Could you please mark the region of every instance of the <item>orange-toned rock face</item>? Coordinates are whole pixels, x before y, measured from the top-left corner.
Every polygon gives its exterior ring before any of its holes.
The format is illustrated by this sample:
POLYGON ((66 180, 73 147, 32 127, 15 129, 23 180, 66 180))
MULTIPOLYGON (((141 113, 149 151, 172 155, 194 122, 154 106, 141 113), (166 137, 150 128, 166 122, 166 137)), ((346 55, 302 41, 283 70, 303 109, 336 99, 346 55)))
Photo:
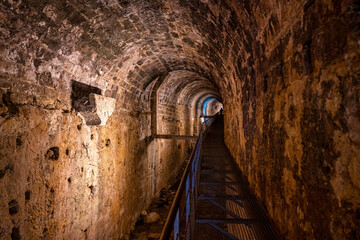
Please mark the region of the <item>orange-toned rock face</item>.
POLYGON ((355 231, 359 213, 359 131, 359 4, 355 1, 289 1, 285 0, 269 1, 201 0, 55 1, 7 0, 0 4, 0 210, 0 238, 25 239, 57 238, 72 239, 117 239, 126 236, 142 210, 178 170, 191 149, 191 142, 182 140, 154 139, 157 134, 197 135, 203 103, 209 96, 223 102, 225 118, 225 141, 237 162, 283 235, 288 238, 326 239, 358 237, 360 233, 355 231), (89 94, 97 94, 116 103, 113 111, 110 105, 96 111, 102 113, 113 112, 104 126, 87 125, 80 115, 81 109, 88 109, 89 94), (74 82, 79 82, 84 88, 77 91, 74 82))
POLYGON ((359 172, 360 137, 359 92, 359 33, 355 23, 359 18, 359 5, 350 1, 298 1, 294 2, 280 1, 261 1, 253 13, 258 25, 253 51, 249 58, 252 63, 239 65, 239 71, 244 74, 238 83, 239 88, 233 98, 224 98, 226 128, 225 129, 226 143, 251 184, 252 188, 262 201, 283 235, 289 239, 354 239, 359 237, 359 210, 360 198, 359 179, 354 177, 354 171, 359 172))

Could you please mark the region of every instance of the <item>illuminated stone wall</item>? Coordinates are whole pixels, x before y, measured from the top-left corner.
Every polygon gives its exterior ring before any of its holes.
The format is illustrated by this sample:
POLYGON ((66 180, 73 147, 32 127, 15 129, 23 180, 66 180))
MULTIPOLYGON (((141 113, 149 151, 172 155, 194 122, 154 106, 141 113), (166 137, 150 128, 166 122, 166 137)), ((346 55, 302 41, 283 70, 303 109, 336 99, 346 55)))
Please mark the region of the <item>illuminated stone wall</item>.
POLYGON ((359 212, 360 196, 359 159, 360 149, 359 80, 359 30, 355 23, 359 18, 359 4, 351 1, 261 1, 253 12, 258 28, 252 35, 254 40, 249 47, 247 61, 239 60, 237 68, 241 77, 233 96, 224 99, 225 115, 225 136, 227 145, 238 164, 248 179, 252 188, 263 203, 283 235, 288 239, 359 239, 359 212))

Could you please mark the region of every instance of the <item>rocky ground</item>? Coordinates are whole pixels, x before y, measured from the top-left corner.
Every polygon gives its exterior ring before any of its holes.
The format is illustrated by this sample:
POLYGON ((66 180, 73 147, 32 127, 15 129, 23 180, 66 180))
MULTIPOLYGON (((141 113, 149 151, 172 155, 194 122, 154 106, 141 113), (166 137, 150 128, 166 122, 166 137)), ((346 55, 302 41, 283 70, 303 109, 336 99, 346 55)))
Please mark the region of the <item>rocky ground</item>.
POLYGON ((159 239, 168 214, 175 196, 181 176, 180 174, 175 180, 166 187, 161 190, 159 198, 153 202, 147 210, 143 212, 140 218, 136 223, 135 228, 130 234, 129 239, 136 240, 152 240, 159 239))

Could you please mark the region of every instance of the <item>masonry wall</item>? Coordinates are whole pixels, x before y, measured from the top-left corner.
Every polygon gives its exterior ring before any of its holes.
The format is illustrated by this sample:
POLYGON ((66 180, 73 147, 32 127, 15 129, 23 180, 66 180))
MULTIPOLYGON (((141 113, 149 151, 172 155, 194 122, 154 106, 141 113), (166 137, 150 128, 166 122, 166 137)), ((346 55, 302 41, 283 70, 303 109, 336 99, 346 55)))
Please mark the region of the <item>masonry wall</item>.
MULTIPOLYGON (((151 140, 150 119, 147 115, 136 116, 129 112, 117 110, 110 118, 105 126, 87 126, 74 110, 58 108, 49 94, 45 96, 39 91, 34 91, 30 102, 25 102, 25 97, 21 89, 16 89, 10 86, 2 89, 1 96, 1 163, 0 169, 1 211, 2 215, 0 233, 1 238, 9 238, 16 235, 36 239, 45 238, 52 239, 56 237, 71 239, 116 239, 129 231, 141 211, 146 208, 152 199, 178 172, 189 151, 186 143, 173 140, 151 140), (54 104, 50 109, 41 104, 54 104)), ((70 96, 69 92, 60 99, 66 101, 70 96)), ((50 87, 47 92, 52 92, 50 87)))
MULTIPOLYGON (((187 106, 168 103, 164 100, 164 94, 160 92, 158 99, 156 115, 157 119, 157 135, 181 135, 192 136, 191 127, 195 122, 191 117, 195 109, 190 108, 187 106)), ((154 150, 159 155, 155 158, 160 162, 156 166, 160 167, 157 174, 160 176, 176 176, 179 172, 180 168, 184 165, 185 160, 189 158, 195 143, 193 140, 165 139, 154 139, 155 145, 154 150)), ((159 186, 163 186, 167 184, 169 178, 157 178, 159 186)))
MULTIPOLYGON (((109 77, 96 70, 87 71, 83 64, 77 57, 90 60, 88 56, 75 55, 64 57, 49 47, 33 49, 20 46, 23 39, 12 36, 12 41, 18 40, 20 45, 2 49, 0 89, 0 204, 0 239, 13 239, 119 239, 129 233, 140 213, 169 181, 176 176, 189 151, 188 144, 174 140, 155 140, 151 138, 151 115, 146 110, 138 111, 140 91, 133 87, 122 88, 116 95, 112 94, 118 90, 118 86, 105 87, 109 77), (72 106, 71 101, 72 88, 71 83, 74 79, 99 88, 103 94, 116 99, 115 111, 104 126, 88 126, 72 106), (40 54, 43 60, 38 60, 33 54, 40 54)), ((167 127, 176 129, 172 121, 167 127)), ((106 67, 98 62, 98 69, 106 67)))
POLYGON ((207 108, 207 115, 209 115, 209 116, 217 114, 223 107, 222 103, 215 99, 210 101, 209 102, 207 108))
POLYGON ((255 38, 260 40, 252 45, 251 55, 247 60, 248 65, 238 66, 242 83, 233 98, 225 97, 225 137, 226 143, 241 169, 248 178, 251 187, 264 205, 283 236, 289 239, 356 239, 360 237, 359 227, 360 182, 359 175, 360 134, 359 95, 359 29, 355 25, 359 15, 359 5, 350 1, 282 1, 282 4, 263 2, 255 13, 259 30, 255 38), (265 9, 272 10, 263 15, 265 9))

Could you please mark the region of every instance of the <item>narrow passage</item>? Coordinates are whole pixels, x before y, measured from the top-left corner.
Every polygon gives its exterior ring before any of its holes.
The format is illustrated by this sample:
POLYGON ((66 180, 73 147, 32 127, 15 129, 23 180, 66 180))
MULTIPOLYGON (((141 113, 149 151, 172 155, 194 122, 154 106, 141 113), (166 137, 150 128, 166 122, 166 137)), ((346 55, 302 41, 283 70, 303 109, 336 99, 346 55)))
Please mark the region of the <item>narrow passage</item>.
POLYGON ((276 239, 276 236, 267 217, 263 209, 255 197, 249 190, 247 182, 243 177, 239 169, 235 163, 224 143, 224 129, 223 117, 216 120, 210 129, 203 145, 201 164, 200 182, 196 212, 196 222, 195 235, 194 239, 200 240, 217 239, 276 239))

